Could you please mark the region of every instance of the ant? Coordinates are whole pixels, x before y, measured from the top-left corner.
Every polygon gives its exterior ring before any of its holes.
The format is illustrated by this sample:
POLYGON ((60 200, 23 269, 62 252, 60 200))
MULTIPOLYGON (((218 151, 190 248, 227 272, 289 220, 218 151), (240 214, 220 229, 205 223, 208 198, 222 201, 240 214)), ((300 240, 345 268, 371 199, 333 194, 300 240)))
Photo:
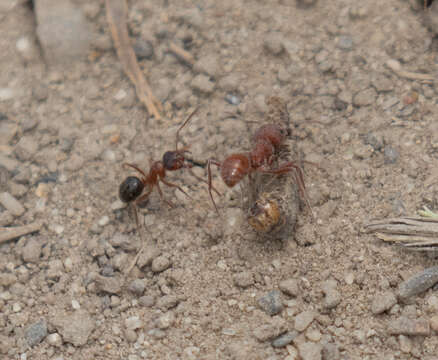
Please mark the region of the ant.
MULTIPOLYGON (((166 171, 175 171, 183 168, 188 169, 191 175, 200 181, 206 182, 205 180, 197 176, 191 169, 193 165, 186 162, 185 154, 189 153, 188 146, 178 149, 179 133, 182 129, 190 120, 199 108, 196 108, 187 118, 179 128, 176 133, 176 141, 175 150, 165 152, 161 160, 156 161, 152 163, 148 174, 133 164, 124 163, 123 166, 132 168, 140 173, 141 177, 133 176, 129 176, 120 184, 119 191, 119 197, 122 202, 131 204, 135 201, 135 206, 145 201, 149 196, 155 187, 157 188, 160 198, 164 201, 172 208, 173 204, 164 198, 162 191, 159 184, 160 182, 170 187, 174 187, 188 197, 191 198, 179 185, 171 183, 165 179, 166 175, 166 171), (147 188, 146 192, 142 195, 145 188, 147 188)), ((134 205, 134 211, 137 227, 139 226, 137 210, 134 205)), ((217 192, 214 188, 213 190, 217 192)))
MULTIPOLYGON (((305 201, 308 208, 312 212, 308 198, 306 194, 303 172, 300 166, 295 163, 290 161, 273 168, 274 160, 278 160, 278 156, 282 148, 286 139, 290 134, 290 130, 285 126, 277 124, 267 124, 261 126, 255 133, 253 137, 253 147, 250 152, 242 153, 235 153, 230 155, 221 162, 211 159, 207 161, 208 177, 208 187, 210 198, 217 212, 219 212, 211 192, 212 188, 211 164, 215 165, 220 168, 220 174, 222 179, 227 186, 231 188, 238 184, 247 175, 251 181, 251 174, 255 172, 278 175, 285 174, 295 170, 295 176, 302 199, 305 201)), ((286 105, 281 98, 271 97, 266 101, 276 115, 275 107, 281 105, 282 109, 278 112, 283 120, 288 114, 286 105)))

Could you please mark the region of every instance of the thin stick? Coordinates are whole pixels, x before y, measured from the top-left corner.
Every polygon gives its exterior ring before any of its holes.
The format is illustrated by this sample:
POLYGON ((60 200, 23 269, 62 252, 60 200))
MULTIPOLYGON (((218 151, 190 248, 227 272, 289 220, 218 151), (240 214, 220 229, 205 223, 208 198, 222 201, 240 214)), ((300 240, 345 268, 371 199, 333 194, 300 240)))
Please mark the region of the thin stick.
POLYGON ((192 66, 195 64, 195 60, 193 56, 188 52, 182 48, 173 43, 172 42, 169 46, 169 50, 178 58, 189 65, 192 66))
POLYGON ((184 122, 179 128, 176 133, 176 145, 175 150, 178 151, 179 131, 180 132, 183 127, 188 123, 193 116, 198 111, 199 107, 197 107, 187 118, 184 122))
POLYGON ((35 222, 27 225, 15 227, 0 227, 0 244, 27 234, 35 232, 40 230, 40 229, 42 225, 43 224, 35 222))
POLYGON ((430 74, 418 73, 411 72, 403 70, 400 63, 396 60, 391 59, 386 62, 386 66, 387 66, 395 73, 399 76, 405 78, 412 80, 434 81, 436 80, 436 76, 430 74))
POLYGON ((158 99, 153 95, 152 91, 139 66, 133 49, 131 45, 126 22, 127 14, 127 9, 126 0, 106 0, 106 6, 107 20, 109 25, 116 50, 120 61, 126 74, 135 85, 137 95, 141 102, 146 106, 148 113, 157 119, 161 119, 162 106, 158 99))

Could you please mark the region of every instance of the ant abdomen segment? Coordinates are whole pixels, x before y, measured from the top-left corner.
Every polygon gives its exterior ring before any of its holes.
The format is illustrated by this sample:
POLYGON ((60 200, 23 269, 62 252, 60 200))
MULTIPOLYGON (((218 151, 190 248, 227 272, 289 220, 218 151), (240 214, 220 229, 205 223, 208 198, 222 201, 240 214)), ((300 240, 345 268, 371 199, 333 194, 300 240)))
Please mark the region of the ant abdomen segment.
POLYGON ((119 197, 122 202, 127 203, 131 202, 138 198, 143 191, 144 185, 142 181, 137 177, 133 176, 129 176, 120 184, 119 191, 119 197))
POLYGON ((232 154, 224 160, 220 166, 221 176, 223 180, 228 187, 233 187, 238 183, 249 173, 251 169, 251 165, 249 157, 247 154, 232 154))

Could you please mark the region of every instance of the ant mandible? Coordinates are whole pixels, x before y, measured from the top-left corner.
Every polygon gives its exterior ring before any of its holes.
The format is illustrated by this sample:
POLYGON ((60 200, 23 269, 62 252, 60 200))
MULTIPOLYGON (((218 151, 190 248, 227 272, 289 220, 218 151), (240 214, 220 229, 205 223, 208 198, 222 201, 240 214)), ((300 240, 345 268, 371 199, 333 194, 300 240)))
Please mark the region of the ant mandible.
MULTIPOLYGON (((267 124, 260 127, 255 133, 253 137, 253 147, 251 152, 230 154, 222 163, 210 158, 207 163, 208 177, 208 187, 210 198, 217 212, 219 212, 211 192, 212 188, 211 164, 218 166, 220 170, 220 175, 225 184, 231 188, 237 184, 246 176, 251 177, 251 174, 255 172, 278 175, 289 173, 295 170, 295 177, 297 182, 301 197, 305 202, 312 214, 311 207, 306 193, 303 172, 300 166, 291 161, 287 162, 276 167, 272 167, 274 160, 276 160, 286 138, 289 134, 288 127, 277 124, 267 124)), ((267 100, 269 104, 282 103, 282 100, 276 97, 273 97, 267 100)), ((283 106, 282 113, 288 116, 286 103, 283 106)))
MULTIPOLYGON (((122 182, 119 188, 119 199, 123 202, 132 204, 135 200, 135 205, 144 202, 149 196, 156 186, 161 199, 167 203, 169 207, 173 207, 172 203, 164 198, 162 191, 159 184, 161 182, 167 186, 176 188, 188 197, 191 198, 180 186, 165 180, 166 175, 166 171, 175 171, 184 168, 188 169, 191 175, 201 181, 206 182, 205 180, 197 176, 191 169, 192 165, 186 162, 185 153, 188 153, 189 145, 178 150, 179 133, 183 127, 187 124, 199 108, 196 108, 187 118, 179 128, 176 133, 176 143, 175 150, 165 152, 161 160, 153 162, 147 175, 139 168, 133 164, 124 163, 123 166, 132 168, 142 175, 140 178, 136 176, 129 176, 122 182), (142 195, 143 191, 147 187, 146 192, 142 195)), ((136 208, 134 205, 134 212, 137 225, 138 227, 138 217, 136 208)))

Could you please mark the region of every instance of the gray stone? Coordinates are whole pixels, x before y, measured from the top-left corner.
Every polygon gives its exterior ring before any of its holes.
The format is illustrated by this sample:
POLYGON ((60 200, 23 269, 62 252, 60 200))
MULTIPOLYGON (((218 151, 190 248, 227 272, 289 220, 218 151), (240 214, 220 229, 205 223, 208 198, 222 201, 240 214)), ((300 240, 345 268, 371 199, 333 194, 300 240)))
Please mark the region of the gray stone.
POLYGON ((133 46, 133 49, 135 53, 137 58, 140 60, 146 59, 150 59, 152 58, 154 54, 154 50, 152 42, 144 39, 139 38, 141 39, 137 39, 137 40, 133 46))
POLYGON ((274 33, 270 33, 265 37, 264 42, 264 46, 267 51, 273 55, 279 56, 284 50, 283 41, 284 40, 282 34, 277 32, 272 32, 274 33))
POLYGON ((287 331, 286 320, 276 316, 271 319, 271 321, 264 324, 254 329, 253 333, 257 340, 261 341, 261 342, 275 339, 280 335, 287 331))
POLYGON ((388 291, 381 294, 375 296, 371 305, 371 310, 374 315, 379 314, 391 309, 391 307, 397 303, 397 301, 396 297, 393 292, 388 291))
POLYGON ((146 295, 139 298, 139 304, 146 307, 151 307, 155 304, 156 300, 154 296, 148 295, 146 295))
POLYGON ((401 317, 391 321, 388 326, 388 333, 392 335, 408 335, 414 336, 416 335, 429 336, 430 332, 430 324, 428 320, 420 318, 418 319, 411 319, 402 315, 401 317))
POLYGON ((37 32, 38 38, 44 52, 45 60, 52 64, 70 64, 74 60, 86 57, 93 38, 90 25, 89 24, 79 8, 69 0, 34 0, 34 6, 37 23, 37 32))
POLYGON ((386 145, 384 149, 384 163, 387 164, 392 164, 396 163, 399 157, 399 154, 397 150, 390 145, 386 145))
POLYGON ((438 266, 427 269, 419 273, 407 280, 403 282, 399 285, 398 292, 398 296, 400 300, 405 301, 411 297, 419 294, 427 290, 433 286, 438 283, 438 266))
POLYGON ((294 279, 287 279, 280 282, 279 287, 282 292, 288 295, 293 297, 297 297, 300 293, 299 283, 298 280, 294 279))
POLYGON ((29 326, 25 331, 25 337, 27 342, 31 347, 36 345, 40 343, 47 335, 47 324, 45 320, 44 319, 40 319, 39 321, 29 326))
POLYGON ((243 271, 234 275, 234 284, 239 287, 244 288, 246 288, 254 284, 254 280, 253 275, 251 272, 247 271, 243 271))
POLYGON ((125 325, 126 329, 130 330, 134 330, 139 329, 143 327, 143 323, 141 319, 137 316, 133 316, 126 319, 125 320, 125 325))
POLYGON ((281 335, 272 341, 271 345, 275 348, 280 348, 285 346, 289 344, 299 335, 298 332, 294 331, 290 331, 281 335))
POLYGON ((322 348, 321 344, 317 344, 309 342, 305 342, 303 343, 299 343, 298 345, 298 349, 300 356, 302 360, 321 360, 322 356, 322 348))
POLYGON ((140 279, 136 279, 132 281, 129 286, 129 291, 138 296, 141 296, 144 292, 145 288, 145 284, 144 280, 140 279))
POLYGON ((95 279, 97 291, 112 294, 120 294, 122 290, 122 288, 123 280, 117 277, 108 277, 97 275, 95 279))
POLYGON ((218 58, 217 54, 213 53, 212 54, 204 56, 197 60, 197 61, 194 65, 194 70, 197 72, 206 74, 213 78, 218 78, 221 73, 221 66, 218 60, 218 58))
POLYGON ((205 94, 211 94, 213 91, 215 87, 214 83, 210 81, 209 77, 203 74, 198 74, 200 75, 195 76, 192 81, 191 84, 192 88, 195 90, 205 94))
POLYGON ((2 192, 4 193, 0 193, 0 204, 7 210, 12 214, 17 217, 22 215, 25 211, 25 209, 18 200, 14 198, 11 194, 7 192, 2 192))
POLYGON ((367 106, 372 105, 376 102, 375 101, 377 94, 374 88, 369 88, 362 90, 355 94, 353 98, 353 105, 357 107, 367 106))
POLYGON ((300 332, 304 331, 313 321, 315 317, 315 312, 313 311, 304 311, 296 316, 295 318, 295 322, 294 326, 295 330, 299 331, 300 332))
POLYGON ((161 297, 160 297, 157 302, 157 307, 164 311, 176 307, 180 301, 179 297, 175 295, 166 295, 161 297))
POLYGON ((331 343, 327 343, 323 345, 322 352, 322 358, 325 360, 337 360, 341 358, 340 355, 339 347, 335 344, 331 343))
POLYGON ((161 272, 171 267, 172 263, 172 261, 166 256, 162 255, 154 259, 151 266, 152 271, 156 273, 161 272))
POLYGON ((325 295, 324 302, 324 307, 328 309, 330 309, 334 308, 340 303, 342 298, 340 293, 337 289, 337 282, 334 280, 326 280, 321 286, 321 288, 325 295))
POLYGON ((95 323, 92 317, 89 313, 84 310, 79 310, 69 315, 61 314, 53 318, 52 322, 54 326, 58 331, 61 335, 64 341, 72 344, 75 346, 82 346, 86 344, 91 333, 95 327, 95 323))
POLYGON ((276 290, 273 290, 258 299, 258 304, 263 311, 272 316, 277 314, 281 312, 283 309, 283 305, 280 292, 276 290))
POLYGON ((353 48, 353 39, 351 35, 342 35, 338 38, 338 42, 337 45, 340 49, 349 51, 350 50, 353 48))
POLYGON ((34 239, 30 239, 23 248, 21 254, 24 262, 35 263, 39 261, 41 254, 42 246, 41 242, 37 241, 34 239))

